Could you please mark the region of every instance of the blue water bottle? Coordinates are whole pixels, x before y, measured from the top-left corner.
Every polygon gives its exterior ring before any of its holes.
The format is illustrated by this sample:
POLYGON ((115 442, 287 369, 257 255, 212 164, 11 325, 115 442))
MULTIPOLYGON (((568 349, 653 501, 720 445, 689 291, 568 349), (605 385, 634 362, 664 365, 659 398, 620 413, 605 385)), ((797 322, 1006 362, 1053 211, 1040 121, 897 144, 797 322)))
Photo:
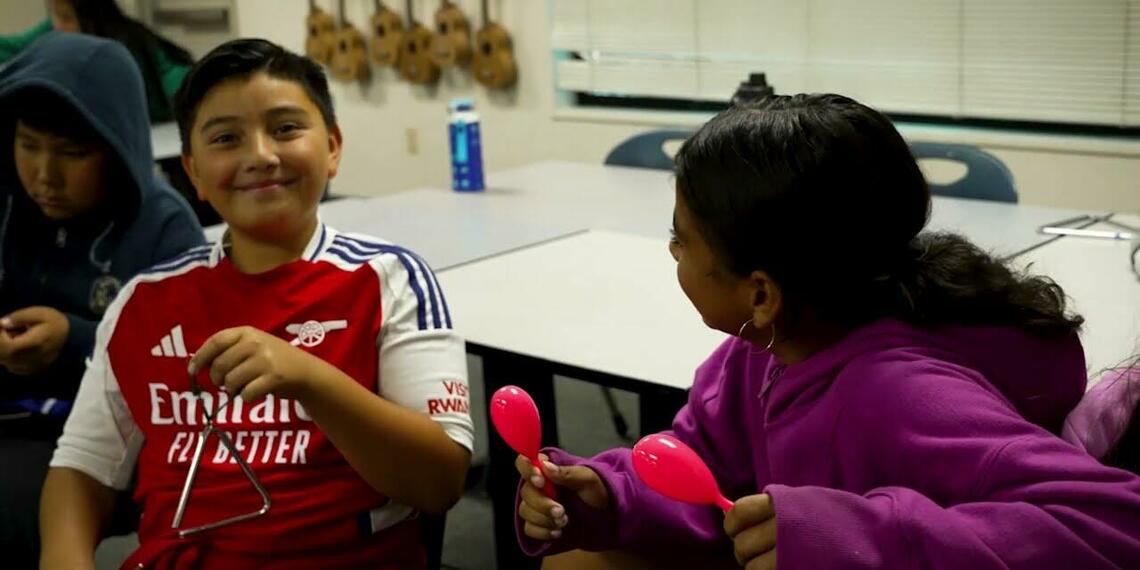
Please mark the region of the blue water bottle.
POLYGON ((452 179, 452 186, 455 191, 463 192, 484 190, 484 180, 479 117, 474 108, 472 99, 454 99, 449 105, 449 139, 451 155, 452 179))

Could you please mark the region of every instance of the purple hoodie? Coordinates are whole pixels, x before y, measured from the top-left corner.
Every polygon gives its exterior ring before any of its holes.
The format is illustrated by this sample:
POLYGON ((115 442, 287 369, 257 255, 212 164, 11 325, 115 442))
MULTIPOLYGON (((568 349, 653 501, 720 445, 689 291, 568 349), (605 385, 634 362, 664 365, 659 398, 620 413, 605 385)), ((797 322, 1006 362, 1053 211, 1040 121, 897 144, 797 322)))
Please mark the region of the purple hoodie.
MULTIPOLYGON (((781 568, 846 569, 858 568, 1057 569, 1140 568, 1140 476, 1102 466, 1094 458, 1055 435, 1083 392, 1086 373, 1079 340, 1047 341, 1004 327, 950 327, 924 330, 895 320, 883 320, 859 329, 802 363, 786 367, 754 346, 735 338, 728 339, 699 367, 688 403, 675 418, 672 432, 707 461, 725 495, 732 499, 763 492, 771 494, 777 516, 777 557, 781 568)), ((631 467, 629 449, 614 449, 587 460, 553 449, 548 451, 554 464, 585 464, 599 473, 610 491, 611 509, 595 510, 565 491, 560 496, 570 519, 561 539, 546 543, 525 538, 516 517, 521 546, 530 555, 546 555, 570 549, 676 549, 708 552, 708 567, 736 567, 722 526, 723 516, 715 507, 692 506, 669 500, 644 486, 631 467)))
POLYGON ((1081 401, 1066 420, 1062 432, 1062 438, 1084 449, 1093 457, 1102 458, 1114 447, 1124 434, 1135 409, 1140 402, 1140 367, 1111 371, 1084 395, 1081 401))

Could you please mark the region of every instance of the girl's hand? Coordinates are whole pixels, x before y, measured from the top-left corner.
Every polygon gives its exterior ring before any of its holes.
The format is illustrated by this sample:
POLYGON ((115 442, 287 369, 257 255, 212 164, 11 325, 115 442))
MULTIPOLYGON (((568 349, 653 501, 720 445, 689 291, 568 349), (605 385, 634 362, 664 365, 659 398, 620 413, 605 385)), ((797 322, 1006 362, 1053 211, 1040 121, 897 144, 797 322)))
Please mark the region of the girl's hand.
POLYGON ((318 358, 273 335, 252 327, 244 326, 219 331, 209 338, 191 359, 188 366, 192 375, 207 367, 213 383, 234 396, 240 395, 244 401, 256 401, 271 393, 284 397, 302 400, 313 390, 312 383, 321 376, 317 372, 321 366, 330 366, 318 358))
MULTIPOLYGON (((539 540, 550 540, 560 538, 564 527, 569 523, 565 508, 557 502, 547 497, 543 492, 545 481, 538 469, 534 467, 526 457, 519 455, 516 460, 516 469, 527 482, 522 488, 519 515, 525 522, 523 531, 528 537, 539 540)), ((559 467, 549 462, 546 455, 540 454, 540 459, 550 480, 554 485, 576 493, 582 501, 593 508, 608 509, 609 501, 608 491, 598 474, 590 468, 582 466, 569 466, 559 467)))
POLYGON ((776 560, 777 518, 770 495, 766 494, 758 494, 744 497, 735 502, 733 507, 727 512, 724 524, 724 529, 733 542, 736 559, 746 570, 776 570, 776 560))

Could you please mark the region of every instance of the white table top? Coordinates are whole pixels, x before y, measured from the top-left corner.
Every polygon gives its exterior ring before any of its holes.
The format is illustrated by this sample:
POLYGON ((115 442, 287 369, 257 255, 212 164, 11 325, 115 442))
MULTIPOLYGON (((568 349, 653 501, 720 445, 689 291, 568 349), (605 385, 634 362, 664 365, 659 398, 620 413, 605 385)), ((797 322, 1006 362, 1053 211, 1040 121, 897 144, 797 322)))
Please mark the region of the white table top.
MULTIPOLYGON (((493 202, 496 208, 526 212, 531 219, 564 221, 583 228, 607 229, 653 237, 666 237, 671 224, 674 192, 673 176, 670 172, 559 161, 545 161, 491 174, 488 178, 490 188, 484 197, 493 202)), ((1000 254, 1012 253, 1044 240, 1036 231, 1039 226, 1091 212, 1037 206, 935 197, 929 227, 933 229, 956 231, 965 235, 982 247, 1000 254)))
POLYGON ((446 294, 457 331, 469 342, 639 381, 683 389, 691 386, 694 369, 726 336, 705 326, 677 284, 674 262, 664 240, 598 229, 438 273, 438 278, 446 294))
MULTIPOLYGON (((671 224, 674 192, 671 172, 556 161, 545 161, 488 175, 489 188, 483 193, 459 193, 446 189, 422 188, 374 198, 348 198, 321 204, 322 219, 337 229, 365 233, 391 241, 416 251, 438 270, 585 229, 605 229, 665 240, 671 224)), ((931 227, 962 232, 981 246, 1002 254, 1018 251, 1046 239, 1036 232, 1039 226, 1088 212, 1031 206, 941 198, 934 199, 931 227)), ((221 227, 207 228, 207 236, 214 240, 221 235, 221 227)))
MULTIPOLYGON (((705 326, 676 283, 674 262, 667 252, 664 240, 598 229, 442 272, 438 277, 446 293, 458 332, 470 342, 551 362, 654 384, 684 389, 690 386, 695 369, 726 336, 705 326)), ((1129 242, 1065 238, 1027 255, 1019 264, 1032 263, 1034 272, 1051 275, 1074 301, 1074 308, 1088 319, 1082 336, 1091 375, 1140 350, 1140 284, 1129 268, 1129 242)))
MULTIPOLYGON (((556 220, 540 220, 527 215, 526 209, 499 208, 500 198, 432 189, 416 189, 376 198, 344 198, 323 203, 319 210, 322 221, 340 231, 362 233, 387 240, 417 252, 436 271, 580 231, 584 227, 556 220)), ((224 231, 223 224, 205 228, 206 236, 211 241, 218 240, 224 231)))

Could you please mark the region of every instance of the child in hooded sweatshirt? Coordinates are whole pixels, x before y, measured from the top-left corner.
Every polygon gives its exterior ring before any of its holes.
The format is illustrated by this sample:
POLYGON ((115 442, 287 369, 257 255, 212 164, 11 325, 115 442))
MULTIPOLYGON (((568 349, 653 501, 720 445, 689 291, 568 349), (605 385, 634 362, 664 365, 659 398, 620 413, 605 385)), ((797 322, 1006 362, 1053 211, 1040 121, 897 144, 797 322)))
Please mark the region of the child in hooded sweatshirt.
POLYGON ((27 568, 36 565, 38 499, 51 454, 68 413, 95 340, 96 325, 124 283, 141 271, 206 241, 189 205, 154 174, 143 83, 126 48, 108 40, 75 34, 48 33, 0 71, 0 134, 6 145, 0 155, 0 532, 6 567, 27 568))
POLYGON ((200 196, 215 207, 229 226, 224 239, 210 248, 195 250, 130 280, 98 326, 95 349, 45 482, 41 511, 44 551, 41 568, 91 568, 99 529, 107 517, 107 497, 138 471, 135 497, 143 506, 138 548, 124 568, 293 569, 341 568, 414 569, 426 566, 418 512, 444 513, 461 496, 474 434, 468 410, 464 344, 453 329, 446 303, 430 268, 415 253, 375 238, 339 232, 318 220, 317 203, 340 164, 342 139, 325 76, 317 64, 267 41, 247 39, 223 43, 194 65, 176 98, 184 165, 200 196), (269 508, 239 463, 240 456, 268 495, 269 508), (223 447, 220 434, 202 435, 209 422, 234 443, 223 447), (185 503, 184 480, 196 474, 185 503))
POLYGON ((1085 569, 1140 568, 1140 477, 1106 466, 1058 437, 1067 414, 1082 398, 1086 368, 1077 332, 1082 319, 1065 313, 1063 291, 1048 279, 1017 275, 958 235, 922 233, 932 201, 927 185, 904 140, 882 114, 838 95, 775 96, 722 112, 685 143, 677 155, 673 253, 680 285, 707 325, 732 335, 698 368, 687 404, 675 417, 672 434, 694 449, 710 467, 723 494, 736 501, 725 517, 716 507, 687 505, 666 498, 645 486, 632 469, 629 449, 614 449, 586 459, 548 448, 548 476, 559 490, 556 501, 542 495, 543 476, 520 457, 519 539, 525 552, 538 557, 573 549, 652 552, 660 559, 684 555, 690 567, 805 568, 1085 569))

